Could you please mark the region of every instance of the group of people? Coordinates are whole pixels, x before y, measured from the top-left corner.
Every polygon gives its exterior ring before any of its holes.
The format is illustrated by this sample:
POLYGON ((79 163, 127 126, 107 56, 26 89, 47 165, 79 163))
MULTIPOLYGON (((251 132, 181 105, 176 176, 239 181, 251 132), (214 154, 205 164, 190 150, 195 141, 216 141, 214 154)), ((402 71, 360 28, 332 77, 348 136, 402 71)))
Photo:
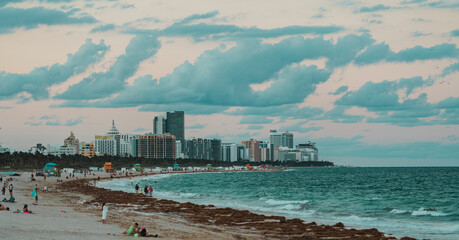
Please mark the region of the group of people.
MULTIPOLYGON (((14 187, 12 182, 13 180, 11 176, 10 178, 6 178, 5 181, 2 186, 2 195, 5 195, 6 189, 10 190, 9 191, 10 197, 13 196, 13 191, 14 187)), ((0 183, 3 182, 3 177, 0 177, 0 183)))
MULTIPOLYGON (((2 195, 6 195, 6 189, 8 189, 10 196, 8 200, 5 196, 2 201, 2 203, 16 203, 15 198, 13 195, 14 189, 13 183, 13 179, 12 177, 6 178, 0 177, 0 184, 2 184, 2 195)), ((23 213, 31 213, 33 212, 28 209, 28 204, 25 204, 23 208, 22 214, 23 213)), ((11 209, 10 208, 0 203, 0 211, 8 211, 11 209)), ((38 204, 38 195, 36 195, 35 198, 35 202, 33 203, 34 205, 38 204)), ((31 180, 31 181, 35 181, 34 174, 32 171, 31 180)), ((38 187, 36 183, 35 185, 34 192, 38 192, 38 187)), ((19 209, 14 213, 21 213, 19 209)))
MULTIPOLYGON (((142 190, 140 190, 141 195, 143 193, 143 194, 152 196, 153 192, 153 190, 152 186, 147 186, 148 185, 144 186, 143 192, 142 190)), ((136 184, 135 187, 135 192, 138 193, 139 193, 139 190, 140 188, 138 184, 136 184)))
POLYGON ((138 223, 134 223, 129 229, 124 232, 123 233, 123 234, 128 235, 132 235, 136 237, 158 237, 158 235, 156 233, 155 235, 147 233, 146 228, 141 228, 138 223))

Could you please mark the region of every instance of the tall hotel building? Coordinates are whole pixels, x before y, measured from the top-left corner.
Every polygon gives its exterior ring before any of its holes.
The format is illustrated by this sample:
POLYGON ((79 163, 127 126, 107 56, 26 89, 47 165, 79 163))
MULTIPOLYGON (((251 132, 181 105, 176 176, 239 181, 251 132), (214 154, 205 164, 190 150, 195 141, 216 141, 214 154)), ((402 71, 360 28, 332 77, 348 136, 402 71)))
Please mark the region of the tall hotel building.
POLYGON ((184 131, 185 127, 184 120, 184 111, 175 111, 171 112, 167 112, 166 119, 166 133, 169 133, 175 136, 177 140, 181 141, 185 140, 185 136, 184 131))
POLYGON ((246 148, 250 149, 250 158, 252 161, 259 162, 261 161, 261 151, 260 144, 263 142, 252 139, 248 140, 250 141, 243 141, 240 143, 244 144, 246 148))
POLYGON ((166 118, 163 116, 156 116, 153 121, 153 133, 156 134, 162 134, 166 133, 166 118))
POLYGON ((176 137, 170 134, 147 134, 143 136, 139 136, 137 140, 137 151, 138 157, 141 157, 157 159, 176 159, 176 137))

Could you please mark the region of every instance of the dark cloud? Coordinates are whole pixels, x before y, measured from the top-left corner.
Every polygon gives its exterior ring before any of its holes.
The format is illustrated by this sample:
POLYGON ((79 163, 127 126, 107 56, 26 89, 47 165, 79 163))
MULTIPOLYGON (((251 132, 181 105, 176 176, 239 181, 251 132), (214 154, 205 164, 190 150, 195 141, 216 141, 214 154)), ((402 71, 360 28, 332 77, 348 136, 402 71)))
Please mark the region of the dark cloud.
POLYGON ((243 117, 239 123, 240 124, 269 124, 273 122, 273 119, 267 119, 266 117, 262 117, 253 115, 247 115, 243 117))
POLYGON ((84 100, 104 98, 120 91, 125 88, 125 81, 130 77, 134 75, 137 70, 140 63, 145 60, 151 57, 156 53, 160 46, 160 42, 158 41, 156 36, 141 35, 133 38, 125 50, 125 54, 119 56, 114 64, 107 72, 95 73, 76 84, 71 86, 67 91, 57 96, 58 99, 73 100, 84 100))
POLYGON ((16 29, 20 28, 31 29, 36 28, 40 25, 68 25, 83 24, 94 23, 98 21, 92 17, 88 16, 75 16, 76 9, 65 12, 52 9, 48 9, 41 7, 36 7, 24 9, 22 8, 13 8, 7 7, 5 8, 0 8, 0 34, 8 33, 12 32, 16 29))
POLYGON ((19 74, 0 72, 0 85, 2 86, 0 89, 0 99, 8 99, 15 98, 20 93, 24 92, 30 94, 33 99, 37 100, 49 98, 48 89, 52 85, 64 82, 69 78, 86 70, 87 67, 94 63, 98 62, 104 55, 109 48, 102 40, 99 44, 95 44, 89 39, 83 44, 77 52, 73 54, 69 54, 66 63, 62 64, 56 64, 49 66, 36 68, 27 74, 19 74))
POLYGON ((392 7, 380 4, 378 5, 377 5, 370 7, 363 7, 359 9, 359 12, 363 13, 372 12, 387 10, 392 9, 392 7))
POLYGON ((328 94, 333 95, 339 95, 346 92, 348 90, 348 86, 343 86, 339 87, 335 92, 331 92, 328 94))
POLYGON ((91 33, 101 32, 105 32, 108 31, 113 30, 115 29, 115 25, 113 24, 107 24, 103 25, 96 27, 91 30, 91 33))

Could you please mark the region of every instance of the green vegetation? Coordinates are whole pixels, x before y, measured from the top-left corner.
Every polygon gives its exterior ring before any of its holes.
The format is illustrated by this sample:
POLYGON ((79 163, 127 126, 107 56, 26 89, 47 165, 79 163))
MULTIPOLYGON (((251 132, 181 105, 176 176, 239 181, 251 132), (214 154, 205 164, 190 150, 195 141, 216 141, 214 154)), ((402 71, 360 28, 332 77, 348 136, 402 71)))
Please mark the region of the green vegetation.
POLYGON ((60 157, 40 154, 31 154, 20 152, 16 152, 12 154, 6 153, 0 154, 0 169, 5 170, 13 170, 38 169, 43 168, 46 163, 51 162, 58 164, 61 169, 66 167, 80 169, 87 169, 90 167, 103 167, 105 162, 111 162, 113 166, 117 169, 124 167, 132 167, 134 164, 139 163, 144 167, 172 167, 176 162, 182 167, 194 166, 192 167, 204 167, 208 164, 212 164, 213 167, 227 167, 236 165, 243 166, 247 164, 254 166, 264 165, 296 167, 316 167, 333 166, 333 162, 323 161, 318 161, 298 162, 294 161, 284 162, 263 162, 261 163, 245 161, 229 162, 215 161, 199 159, 179 159, 175 160, 171 159, 153 159, 134 157, 101 156, 90 158, 80 155, 64 156, 60 157))

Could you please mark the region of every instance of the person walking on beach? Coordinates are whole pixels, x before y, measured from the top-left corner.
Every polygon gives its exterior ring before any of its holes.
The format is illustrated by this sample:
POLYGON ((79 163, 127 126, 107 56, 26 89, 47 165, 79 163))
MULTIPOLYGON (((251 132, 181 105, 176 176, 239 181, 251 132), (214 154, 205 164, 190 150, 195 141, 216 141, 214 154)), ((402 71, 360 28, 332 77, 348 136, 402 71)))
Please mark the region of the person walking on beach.
POLYGON ((135 186, 135 190, 137 194, 139 191, 139 187, 137 183, 135 186))
POLYGON ((2 195, 5 195, 6 190, 7 186, 7 184, 5 183, 3 183, 2 190, 2 195))
POLYGON ((108 211, 108 208, 105 204, 104 202, 102 205, 102 223, 104 224, 106 223, 106 219, 108 211))
POLYGON ((9 183, 8 190, 9 188, 10 197, 13 196, 13 184, 11 183, 9 183))
POLYGON ((152 197, 153 189, 150 185, 149 190, 150 197, 151 195, 152 197))
POLYGON ((33 205, 38 205, 38 187, 36 184, 33 191, 31 194, 35 199, 35 203, 34 201, 33 205))
POLYGON ((148 190, 149 192, 148 186, 145 186, 144 189, 144 194, 147 195, 148 195, 148 190))

